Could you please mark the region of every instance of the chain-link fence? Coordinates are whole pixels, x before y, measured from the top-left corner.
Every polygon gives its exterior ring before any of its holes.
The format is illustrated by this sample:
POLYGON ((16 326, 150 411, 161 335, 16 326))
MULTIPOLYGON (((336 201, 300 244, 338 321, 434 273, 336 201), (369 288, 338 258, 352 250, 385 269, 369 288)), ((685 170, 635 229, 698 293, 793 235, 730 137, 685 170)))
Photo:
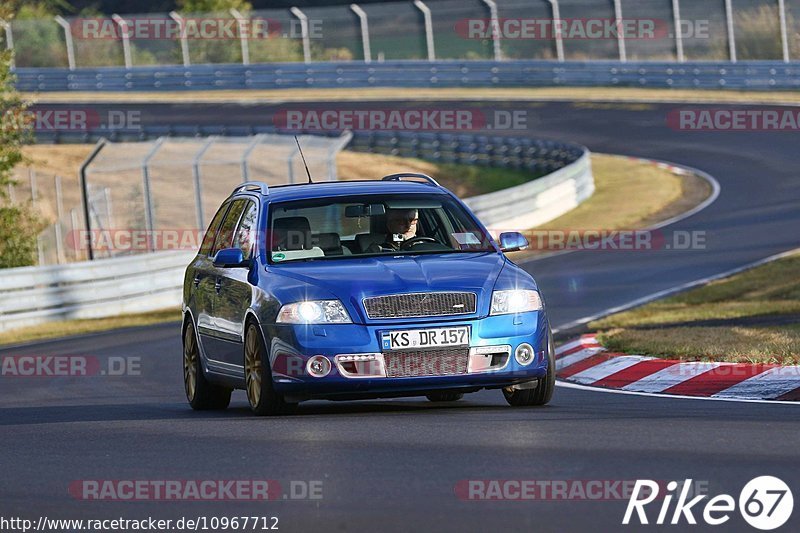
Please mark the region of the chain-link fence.
POLYGON ((206 13, 156 13, 119 16, 13 20, 1 23, 0 39, 6 48, 14 48, 17 67, 54 67, 133 66, 249 63, 455 59, 663 60, 788 60, 800 58, 800 0, 418 0, 357 5, 206 13))
MULTIPOLYGON (((197 240, 218 207, 236 185, 249 180, 258 180, 273 185, 307 181, 305 169, 293 136, 264 134, 250 137, 160 138, 154 141, 117 143, 102 141, 102 148, 86 169, 86 208, 84 212, 81 187, 77 167, 64 177, 45 174, 30 168, 16 168, 14 177, 17 184, 9 187, 9 198, 14 203, 31 202, 47 226, 39 237, 39 264, 55 264, 88 259, 91 245, 93 257, 140 253, 163 248, 196 248, 197 240)), ((336 156, 351 139, 351 133, 347 132, 338 137, 297 136, 314 181, 337 180, 336 156)))

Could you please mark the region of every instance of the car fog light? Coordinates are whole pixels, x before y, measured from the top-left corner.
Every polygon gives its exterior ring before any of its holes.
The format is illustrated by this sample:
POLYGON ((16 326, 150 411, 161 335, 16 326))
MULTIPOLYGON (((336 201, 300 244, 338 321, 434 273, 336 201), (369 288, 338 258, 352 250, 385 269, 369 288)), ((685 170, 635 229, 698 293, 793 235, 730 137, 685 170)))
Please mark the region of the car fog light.
POLYGON ((326 357, 318 355, 313 357, 308 360, 306 368, 308 373, 313 377, 320 378, 327 376, 331 370, 331 363, 326 357))
POLYGON ((526 366, 532 362, 534 358, 534 351, 531 345, 524 343, 519 345, 516 349, 515 354, 515 358, 517 362, 521 365, 526 366))

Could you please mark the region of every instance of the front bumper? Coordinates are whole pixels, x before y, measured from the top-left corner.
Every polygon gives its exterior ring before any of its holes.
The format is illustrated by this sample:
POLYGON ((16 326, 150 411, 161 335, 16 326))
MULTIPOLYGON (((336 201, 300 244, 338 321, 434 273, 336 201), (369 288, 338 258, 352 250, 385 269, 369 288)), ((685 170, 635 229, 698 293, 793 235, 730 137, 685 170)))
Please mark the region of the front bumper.
MULTIPOLYGON (((417 323, 410 321, 398 321, 373 325, 347 324, 313 325, 264 325, 264 335, 269 345, 270 361, 276 391, 295 401, 310 399, 348 399, 420 395, 437 390, 458 390, 469 392, 487 388, 499 388, 526 383, 546 375, 548 362, 549 327, 545 311, 486 317, 481 319, 417 323), (470 326, 469 363, 465 372, 442 375, 387 377, 387 354, 399 353, 381 351, 381 332, 404 329, 451 327, 470 326), (381 376, 358 376, 346 371, 354 367, 341 364, 348 361, 365 359, 368 355, 373 369, 383 369, 381 376), (330 363, 330 372, 323 377, 313 377, 307 369, 309 358, 323 355, 330 363), (534 348, 534 357, 528 365, 521 365, 514 356, 515 350, 525 342, 534 348), (485 362, 503 350, 508 356, 502 365, 489 366, 485 362)), ((424 357, 425 351, 419 351, 419 355, 424 357)))

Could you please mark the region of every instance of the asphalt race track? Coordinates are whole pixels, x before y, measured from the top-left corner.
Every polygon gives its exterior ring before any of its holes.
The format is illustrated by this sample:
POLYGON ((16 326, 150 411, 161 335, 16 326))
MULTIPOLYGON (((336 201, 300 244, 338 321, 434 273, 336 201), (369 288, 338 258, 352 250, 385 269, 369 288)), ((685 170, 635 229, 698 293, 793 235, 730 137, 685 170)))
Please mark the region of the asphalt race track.
MULTIPOLYGON (((436 405, 418 399, 304 404, 295 418, 255 418, 250 415, 243 392, 235 392, 233 406, 224 413, 194 413, 186 404, 182 386, 179 323, 125 330, 4 349, 0 355, 87 355, 104 362, 110 357, 141 357, 141 376, 52 378, 3 378, 0 405, 3 451, 0 455, 0 516, 63 518, 276 516, 283 531, 494 531, 619 531, 627 501, 613 497, 598 501, 464 501, 460 488, 469 480, 699 480, 712 495, 731 494, 736 499, 747 480, 762 475, 778 475, 800 496, 800 408, 792 405, 644 397, 559 387, 552 403, 543 409, 509 409, 498 391, 480 392, 454 404, 436 405), (322 481, 321 499, 205 502, 128 502, 82 501, 69 493, 70 483, 81 480, 132 480, 269 479, 279 481, 283 495, 291 496, 292 481, 322 481)), ((722 184, 719 198, 703 211, 663 231, 706 231, 706 250, 585 251, 543 259, 526 265, 540 283, 557 327, 675 286, 711 276, 800 246, 800 159, 795 132, 680 132, 666 126, 666 113, 681 106, 669 104, 636 105, 549 103, 506 103, 495 107, 528 110, 528 135, 577 141, 596 151, 667 160, 705 170, 722 184)), ((199 120, 239 125, 259 120, 269 124, 276 105, 128 105, 143 112, 143 123, 190 124, 199 120)), ((737 512, 723 530, 752 531, 737 512)), ((800 516, 797 512, 782 530, 800 530, 800 516)), ((648 508, 651 521, 657 516, 660 503, 648 508)), ((440 107, 467 105, 450 101, 440 107)))

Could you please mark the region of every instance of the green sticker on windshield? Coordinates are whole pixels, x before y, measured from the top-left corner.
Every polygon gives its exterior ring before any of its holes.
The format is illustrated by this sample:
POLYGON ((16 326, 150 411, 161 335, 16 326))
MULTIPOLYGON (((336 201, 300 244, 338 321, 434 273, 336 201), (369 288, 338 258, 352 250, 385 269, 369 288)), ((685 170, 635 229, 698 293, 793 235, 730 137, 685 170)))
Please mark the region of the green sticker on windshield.
POLYGON ((281 261, 285 259, 285 254, 281 253, 277 253, 273 254, 273 260, 276 261, 281 261))

